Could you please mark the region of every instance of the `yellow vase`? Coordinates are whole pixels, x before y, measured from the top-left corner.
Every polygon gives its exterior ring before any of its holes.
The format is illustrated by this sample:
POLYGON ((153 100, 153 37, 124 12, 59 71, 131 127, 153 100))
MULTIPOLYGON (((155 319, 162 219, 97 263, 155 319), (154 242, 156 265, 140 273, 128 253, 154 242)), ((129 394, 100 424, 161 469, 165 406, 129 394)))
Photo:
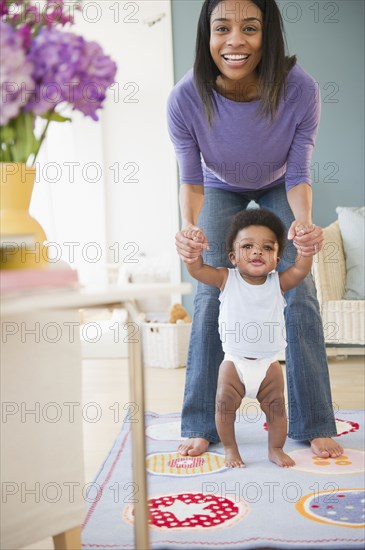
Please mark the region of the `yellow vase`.
POLYGON ((1 269, 43 269, 47 264, 47 248, 44 244, 46 236, 41 226, 29 213, 29 209, 35 178, 35 168, 21 163, 0 163, 0 226, 1 248, 1 269))

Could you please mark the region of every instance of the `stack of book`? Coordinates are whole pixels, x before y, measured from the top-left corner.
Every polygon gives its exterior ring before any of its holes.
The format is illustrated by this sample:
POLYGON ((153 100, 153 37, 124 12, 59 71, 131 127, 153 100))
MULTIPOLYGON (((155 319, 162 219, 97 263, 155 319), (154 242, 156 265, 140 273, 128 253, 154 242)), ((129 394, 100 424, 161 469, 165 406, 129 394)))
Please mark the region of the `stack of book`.
POLYGON ((10 269, 0 270, 0 290, 2 297, 26 293, 31 292, 55 289, 75 289, 79 287, 77 271, 65 266, 64 262, 62 262, 62 267, 51 264, 43 269, 10 269))
POLYGON ((65 261, 49 262, 40 261, 40 257, 37 259, 36 255, 44 252, 39 248, 38 252, 35 248, 34 235, 16 235, 2 235, 0 238, 1 262, 0 277, 0 290, 3 297, 12 297, 10 296, 31 292, 56 289, 66 289, 68 290, 78 288, 78 276, 77 271, 72 269, 65 261), (32 261, 28 262, 28 256, 33 255, 32 261))

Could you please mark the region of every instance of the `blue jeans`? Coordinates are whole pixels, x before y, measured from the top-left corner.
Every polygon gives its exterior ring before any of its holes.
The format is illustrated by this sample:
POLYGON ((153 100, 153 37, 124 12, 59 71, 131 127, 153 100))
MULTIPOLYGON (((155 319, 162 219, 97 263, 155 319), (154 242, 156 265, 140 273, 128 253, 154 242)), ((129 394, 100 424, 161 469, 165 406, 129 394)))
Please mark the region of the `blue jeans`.
MULTIPOLYGON (((286 357, 286 365, 288 397, 289 437, 298 440, 306 440, 318 437, 327 437, 337 435, 332 405, 327 362, 321 317, 312 276, 308 274, 304 281, 297 287, 287 292, 285 296, 287 303, 285 310, 287 340, 286 357)), ((215 425, 215 400, 219 365, 224 358, 218 331, 219 289, 198 282, 194 305, 193 324, 188 356, 184 401, 182 415, 182 437, 202 437, 215 444, 219 440, 215 425)), ((205 230, 211 249, 203 253, 204 261, 212 266, 233 267, 229 262, 225 248, 225 238, 232 216, 246 208, 251 200, 255 201, 259 206, 271 210, 279 216, 288 229, 294 218, 287 200, 285 185, 281 184, 268 190, 237 193, 209 188, 205 189, 204 204, 197 224, 205 230)), ((293 263, 296 256, 296 249, 289 240, 286 249, 278 267, 278 271, 285 270, 293 263)))

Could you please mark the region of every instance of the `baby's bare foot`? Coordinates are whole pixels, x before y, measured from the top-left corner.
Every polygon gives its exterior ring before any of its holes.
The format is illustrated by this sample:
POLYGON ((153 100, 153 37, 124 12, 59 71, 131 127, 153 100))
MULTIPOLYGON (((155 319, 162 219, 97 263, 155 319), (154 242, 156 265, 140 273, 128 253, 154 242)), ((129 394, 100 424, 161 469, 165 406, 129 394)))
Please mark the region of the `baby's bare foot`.
POLYGON ((198 456, 206 452, 209 446, 209 441, 203 438, 191 438, 186 440, 180 444, 177 450, 182 456, 198 456))
POLYGON ((290 456, 285 453, 281 448, 275 448, 275 447, 269 449, 269 459, 276 464, 281 467, 290 467, 295 465, 295 463, 290 456))
POLYGON ((242 459, 238 451, 238 449, 235 445, 235 447, 225 447, 225 464, 227 467, 234 468, 244 468, 245 464, 242 459))

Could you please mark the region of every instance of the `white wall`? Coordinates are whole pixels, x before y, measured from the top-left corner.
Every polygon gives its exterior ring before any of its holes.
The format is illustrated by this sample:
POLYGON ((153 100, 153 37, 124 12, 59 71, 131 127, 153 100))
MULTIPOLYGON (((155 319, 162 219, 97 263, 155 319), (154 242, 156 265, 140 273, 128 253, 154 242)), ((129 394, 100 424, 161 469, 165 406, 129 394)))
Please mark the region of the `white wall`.
POLYGON ((37 161, 37 180, 33 194, 30 212, 42 225, 51 244, 49 248, 51 260, 55 262, 60 256, 79 272, 80 279, 83 284, 100 283, 105 282, 106 250, 106 234, 105 225, 106 211, 105 196, 102 176, 103 162, 101 145, 102 141, 102 126, 76 113, 72 113, 73 123, 54 124, 50 126, 48 135, 37 161))
POLYGON ((180 279, 180 268, 173 242, 178 225, 177 180, 175 156, 167 134, 166 121, 166 101, 173 84, 173 66, 170 0, 114 1, 100 0, 96 2, 84 2, 84 13, 79 15, 74 30, 90 40, 96 40, 118 65, 117 82, 109 92, 99 124, 77 115, 73 124, 53 124, 40 160, 43 171, 32 202, 32 211, 43 225, 49 240, 60 243, 64 252, 64 259, 69 259, 67 241, 81 242, 74 250, 79 250, 76 261, 83 282, 89 283, 103 280, 106 262, 120 262, 128 268, 141 260, 140 253, 151 259, 158 257, 170 266, 174 283, 180 279), (75 181, 70 183, 70 162, 79 162, 75 169, 75 181), (57 176, 57 169, 50 164, 58 162, 62 177, 56 182, 49 181, 57 176), (98 252, 101 257, 96 262, 92 261, 98 252))

